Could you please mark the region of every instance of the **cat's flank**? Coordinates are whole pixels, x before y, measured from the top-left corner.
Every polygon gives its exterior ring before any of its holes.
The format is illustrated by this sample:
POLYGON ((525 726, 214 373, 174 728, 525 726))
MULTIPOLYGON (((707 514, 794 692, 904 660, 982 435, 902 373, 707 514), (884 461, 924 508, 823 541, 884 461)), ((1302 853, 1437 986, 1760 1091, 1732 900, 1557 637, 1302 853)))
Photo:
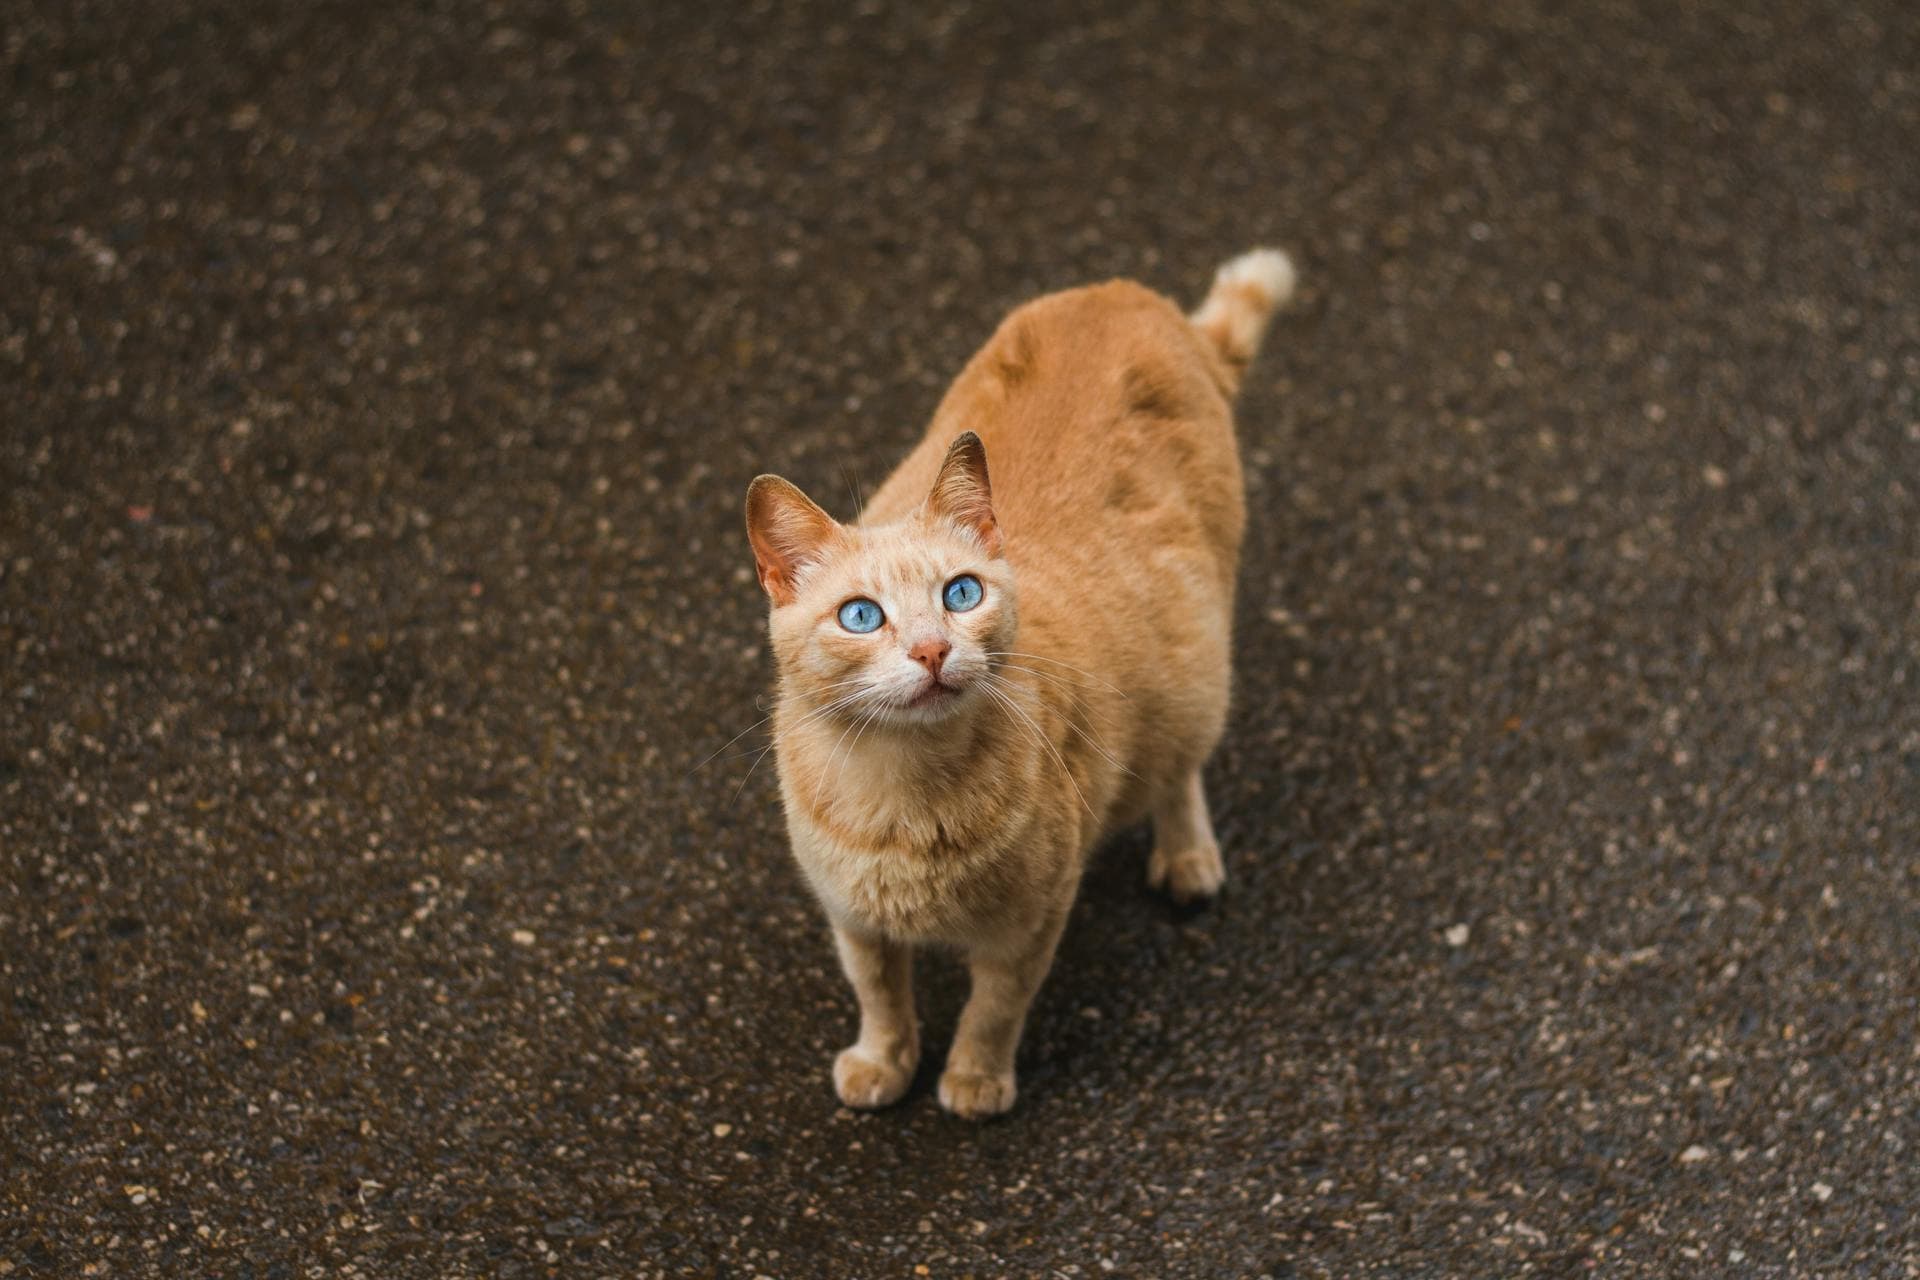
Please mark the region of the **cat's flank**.
POLYGON ((1115 282, 1048 295, 1015 311, 951 386, 924 438, 875 494, 856 524, 841 525, 787 481, 763 474, 748 489, 747 524, 760 581, 771 601, 770 629, 779 678, 773 737, 793 855, 827 914, 861 1013, 858 1040, 835 1060, 834 1086, 848 1106, 884 1107, 907 1091, 921 1052, 910 970, 917 945, 957 948, 970 967, 971 989, 937 1091, 944 1108, 970 1118, 1005 1112, 1016 1099, 1015 1056, 1029 1006, 1048 970, 1090 851, 1106 833, 1149 816, 1155 832, 1147 882, 1183 901, 1213 896, 1225 876, 1199 772, 1221 736, 1228 706, 1232 601, 1245 504, 1230 403, 1274 308, 1291 294, 1295 272, 1285 254, 1261 249, 1226 264, 1192 317, 1137 283, 1115 282))

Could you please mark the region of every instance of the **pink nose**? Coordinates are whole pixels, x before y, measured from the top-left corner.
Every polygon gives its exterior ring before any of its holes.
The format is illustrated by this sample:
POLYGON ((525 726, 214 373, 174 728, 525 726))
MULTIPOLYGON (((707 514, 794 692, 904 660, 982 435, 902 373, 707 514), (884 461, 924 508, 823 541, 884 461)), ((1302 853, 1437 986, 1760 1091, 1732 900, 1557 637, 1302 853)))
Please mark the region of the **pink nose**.
POLYGON ((917 642, 909 651, 908 657, 924 666, 933 676, 938 677, 944 660, 951 650, 951 645, 943 639, 928 639, 917 642))

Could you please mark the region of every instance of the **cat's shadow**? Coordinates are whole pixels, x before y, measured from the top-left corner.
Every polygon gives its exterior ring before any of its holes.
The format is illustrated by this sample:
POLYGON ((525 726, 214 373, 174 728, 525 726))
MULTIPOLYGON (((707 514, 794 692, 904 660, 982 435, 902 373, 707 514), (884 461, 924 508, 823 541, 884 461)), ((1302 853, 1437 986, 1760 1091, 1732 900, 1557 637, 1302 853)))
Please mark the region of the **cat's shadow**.
MULTIPOLYGON (((1172 1010, 1191 999, 1195 965, 1206 968, 1209 955, 1227 944, 1219 936, 1232 919, 1237 897, 1231 876, 1221 898, 1185 906, 1146 886, 1151 829, 1145 823, 1108 838, 1093 854, 1051 971, 1034 1004, 1018 1059, 1022 1097, 1039 1097, 1069 1081, 1104 1080, 1114 1084, 1141 1077, 1141 1063, 1159 1059, 1173 1033, 1159 1011, 1172 1010)), ((925 955, 917 973, 925 1051, 906 1101, 934 1094, 968 989, 967 968, 954 955, 925 955)))

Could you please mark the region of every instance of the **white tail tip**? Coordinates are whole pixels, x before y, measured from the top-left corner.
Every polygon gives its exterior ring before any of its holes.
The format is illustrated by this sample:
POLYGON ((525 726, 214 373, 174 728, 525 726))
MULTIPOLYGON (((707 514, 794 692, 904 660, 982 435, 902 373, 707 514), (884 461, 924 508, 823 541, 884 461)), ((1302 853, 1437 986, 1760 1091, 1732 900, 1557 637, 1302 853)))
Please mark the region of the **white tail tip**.
POLYGON ((1234 385, 1258 351, 1272 312, 1292 296, 1298 279, 1290 256, 1277 249, 1259 248, 1238 256, 1219 268, 1204 303, 1191 317, 1192 324, 1214 345, 1229 367, 1234 385))
POLYGON ((1257 248, 1232 259, 1217 270, 1214 285, 1215 292, 1239 286, 1251 286, 1266 294, 1269 309, 1281 306, 1289 300, 1296 288, 1297 274, 1293 262, 1285 252, 1270 248, 1257 248))

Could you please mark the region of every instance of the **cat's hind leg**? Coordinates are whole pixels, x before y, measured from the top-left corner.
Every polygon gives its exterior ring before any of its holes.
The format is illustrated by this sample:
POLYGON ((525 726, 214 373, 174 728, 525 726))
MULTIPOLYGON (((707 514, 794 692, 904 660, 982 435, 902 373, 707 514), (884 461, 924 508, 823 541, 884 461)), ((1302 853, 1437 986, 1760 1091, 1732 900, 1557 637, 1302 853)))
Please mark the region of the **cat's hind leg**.
POLYGON ((1166 892, 1179 903, 1193 903, 1214 897, 1224 883, 1225 871, 1212 825, 1199 771, 1197 767, 1155 799, 1152 810, 1154 842, 1149 862, 1148 887, 1166 892))

